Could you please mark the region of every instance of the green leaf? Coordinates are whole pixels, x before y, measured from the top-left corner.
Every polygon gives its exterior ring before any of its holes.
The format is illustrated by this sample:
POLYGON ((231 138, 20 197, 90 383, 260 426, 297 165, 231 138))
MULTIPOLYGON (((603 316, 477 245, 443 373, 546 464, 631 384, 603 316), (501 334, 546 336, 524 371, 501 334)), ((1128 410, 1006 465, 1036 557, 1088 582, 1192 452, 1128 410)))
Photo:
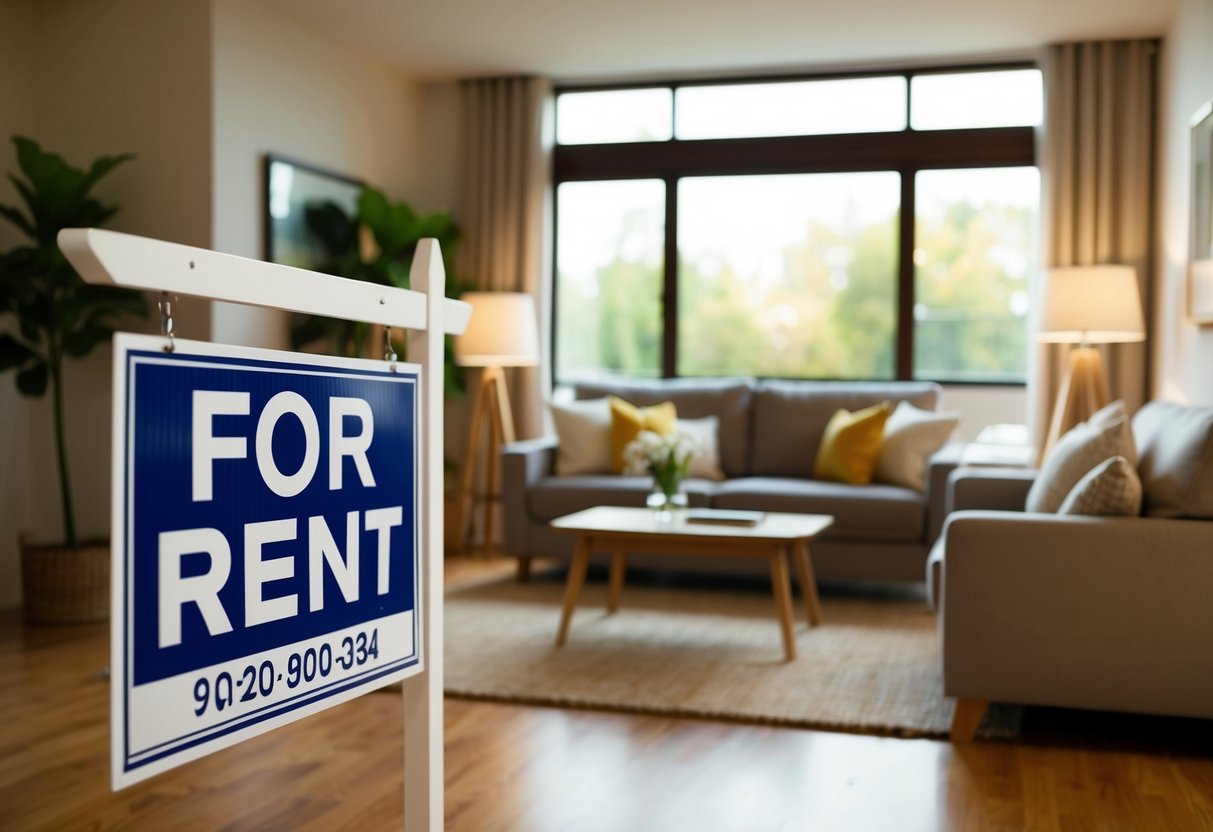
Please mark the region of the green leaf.
POLYGON ((32 238, 36 238, 36 234, 35 230, 28 220, 20 211, 13 207, 0 205, 0 215, 7 219, 32 238))
POLYGON ((31 360, 39 357, 33 350, 15 339, 9 334, 0 335, 0 371, 9 369, 27 364, 31 360))
POLYGON ((45 393, 49 378, 49 368, 46 362, 39 360, 37 363, 20 371, 17 375, 16 380, 17 387, 22 394, 31 397, 39 397, 45 393))
POLYGON ((81 197, 88 192, 93 186, 98 181, 119 164, 135 159, 135 154, 125 153, 116 155, 100 157, 94 161, 89 170, 82 180, 82 189, 79 193, 81 197))
POLYGON ((112 338, 114 331, 111 327, 94 325, 87 328, 68 333, 63 340, 63 349, 68 355, 78 358, 87 355, 99 344, 107 341, 112 338))
POLYGON ((302 319, 292 327, 290 340, 292 349, 296 350, 304 346, 323 339, 328 339, 336 332, 338 323, 335 319, 318 316, 309 316, 302 319))
POLYGON ((401 288, 409 288, 410 274, 410 268, 402 262, 398 260, 391 260, 386 265, 386 273, 391 284, 401 288))

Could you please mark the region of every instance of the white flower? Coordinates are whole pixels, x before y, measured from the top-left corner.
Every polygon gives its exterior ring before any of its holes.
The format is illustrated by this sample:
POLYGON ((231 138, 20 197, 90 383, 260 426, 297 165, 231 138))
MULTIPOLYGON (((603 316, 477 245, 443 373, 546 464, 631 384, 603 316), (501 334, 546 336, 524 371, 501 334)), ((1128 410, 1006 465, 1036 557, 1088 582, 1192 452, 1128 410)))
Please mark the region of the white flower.
POLYGON ((683 470, 684 476, 687 463, 696 450, 696 444, 692 438, 680 432, 664 437, 647 430, 641 430, 634 441, 627 444, 623 450, 624 474, 629 475, 662 474, 672 464, 683 470))

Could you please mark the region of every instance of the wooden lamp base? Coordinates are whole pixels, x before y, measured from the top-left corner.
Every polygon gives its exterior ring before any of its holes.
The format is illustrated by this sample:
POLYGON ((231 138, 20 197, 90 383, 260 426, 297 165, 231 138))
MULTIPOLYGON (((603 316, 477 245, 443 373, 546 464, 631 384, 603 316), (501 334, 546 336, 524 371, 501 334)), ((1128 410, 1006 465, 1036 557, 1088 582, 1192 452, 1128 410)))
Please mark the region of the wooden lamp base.
POLYGON ((460 489, 456 505, 457 515, 458 547, 464 550, 470 543, 470 528, 473 509, 478 498, 483 504, 483 551, 486 556, 492 553, 493 503, 497 498, 496 487, 497 473, 501 444, 515 442, 515 433, 504 372, 500 366, 486 366, 484 370, 473 401, 468 437, 465 447, 460 489), (479 446, 481 435, 487 430, 487 456, 484 464, 485 480, 483 490, 475 490, 474 485, 479 459, 479 446))
POLYGON ((1109 403, 1108 390, 1099 352, 1095 347, 1081 346, 1071 350, 1067 370, 1062 382, 1053 412, 1044 452, 1046 457, 1060 436, 1076 425, 1087 420, 1097 411, 1109 403))

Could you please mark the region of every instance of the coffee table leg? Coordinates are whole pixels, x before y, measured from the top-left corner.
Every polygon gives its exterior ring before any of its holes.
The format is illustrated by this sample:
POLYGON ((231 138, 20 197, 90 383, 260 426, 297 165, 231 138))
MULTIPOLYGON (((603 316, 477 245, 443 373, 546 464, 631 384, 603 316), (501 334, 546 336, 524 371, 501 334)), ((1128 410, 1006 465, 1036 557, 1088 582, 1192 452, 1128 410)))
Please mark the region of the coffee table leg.
POLYGON ((620 550, 613 551, 609 580, 608 612, 613 613, 618 610, 626 567, 626 554, 620 550))
POLYGON ((820 606, 815 580, 807 545, 804 541, 797 541, 793 544, 792 553, 796 566, 798 579, 805 602, 807 619, 810 626, 818 625, 821 619, 820 606))
POLYGON ((588 539, 580 536, 568 573, 564 602, 555 646, 561 646, 565 643, 570 622, 581 589, 585 579, 590 551, 588 539))
POLYGON ((776 603, 778 619, 781 627, 786 659, 790 661, 796 658, 796 650, 794 641, 791 596, 789 575, 786 551, 781 546, 770 556, 772 585, 776 603))

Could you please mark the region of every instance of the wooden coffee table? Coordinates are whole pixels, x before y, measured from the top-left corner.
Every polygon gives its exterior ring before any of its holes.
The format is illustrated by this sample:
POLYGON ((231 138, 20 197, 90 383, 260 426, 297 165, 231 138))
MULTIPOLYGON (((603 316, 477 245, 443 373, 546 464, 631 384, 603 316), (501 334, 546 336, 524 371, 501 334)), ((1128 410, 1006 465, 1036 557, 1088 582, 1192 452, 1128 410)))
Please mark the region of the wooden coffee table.
POLYGON ((579 535, 568 575, 556 646, 563 646, 585 577, 590 554, 595 551, 611 552, 608 613, 618 610, 628 552, 646 552, 768 559, 770 564, 772 587, 787 660, 796 658, 789 572, 789 561, 794 565, 805 601, 809 626, 820 623, 820 607, 807 544, 834 523, 831 516, 766 512, 760 522, 751 526, 685 522, 680 516, 669 522, 660 522, 653 510, 638 508, 596 507, 553 520, 551 527, 579 535))

